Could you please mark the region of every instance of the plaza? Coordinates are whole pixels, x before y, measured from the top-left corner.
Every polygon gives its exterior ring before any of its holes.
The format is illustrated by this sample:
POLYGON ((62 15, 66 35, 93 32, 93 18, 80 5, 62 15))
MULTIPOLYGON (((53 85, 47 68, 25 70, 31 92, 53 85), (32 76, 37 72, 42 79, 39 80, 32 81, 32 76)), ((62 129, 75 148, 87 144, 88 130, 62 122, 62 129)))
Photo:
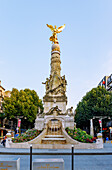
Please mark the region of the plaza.
MULTIPOLYGON (((112 89, 112 23, 110 22, 112 17, 112 1, 99 1, 95 0, 91 2, 87 0, 87 2, 79 0, 80 1, 39 1, 21 0, 12 2, 8 0, 1 1, 0 8, 1 14, 0 21, 1 25, 0 30, 0 139, 3 139, 4 148, 0 143, 0 170, 13 170, 9 167, 14 167, 18 164, 17 170, 32 170, 31 166, 35 160, 39 161, 45 165, 47 161, 51 163, 46 169, 53 164, 55 164, 54 160, 58 160, 56 164, 62 163, 61 166, 54 165, 59 168, 64 166, 61 170, 111 170, 112 168, 112 89), (13 162, 15 158, 14 166, 7 163, 9 159, 13 162), (72 152, 74 148, 74 155, 72 152), (26 133, 20 133, 24 131, 26 133)), ((42 169, 40 165, 36 169, 42 169)))

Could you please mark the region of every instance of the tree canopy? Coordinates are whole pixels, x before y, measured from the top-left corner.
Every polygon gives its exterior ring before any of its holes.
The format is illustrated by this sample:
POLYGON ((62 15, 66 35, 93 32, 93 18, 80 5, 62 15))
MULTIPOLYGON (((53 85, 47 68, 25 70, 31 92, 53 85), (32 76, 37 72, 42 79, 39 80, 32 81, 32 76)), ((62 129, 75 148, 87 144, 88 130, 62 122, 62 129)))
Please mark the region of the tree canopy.
POLYGON ((42 112, 43 110, 43 106, 42 101, 34 90, 27 89, 23 90, 20 90, 20 91, 15 88, 13 88, 11 92, 11 96, 10 97, 6 97, 5 96, 3 105, 5 116, 5 117, 12 119, 13 119, 17 116, 21 116, 26 117, 28 122, 31 123, 35 120, 39 108, 40 108, 42 112))
POLYGON ((112 116, 112 93, 108 92, 104 87, 99 86, 96 88, 94 88, 90 91, 82 98, 81 102, 78 103, 76 110, 75 120, 77 124, 77 126, 81 126, 81 127, 87 124, 87 121, 93 118, 93 116, 112 116))

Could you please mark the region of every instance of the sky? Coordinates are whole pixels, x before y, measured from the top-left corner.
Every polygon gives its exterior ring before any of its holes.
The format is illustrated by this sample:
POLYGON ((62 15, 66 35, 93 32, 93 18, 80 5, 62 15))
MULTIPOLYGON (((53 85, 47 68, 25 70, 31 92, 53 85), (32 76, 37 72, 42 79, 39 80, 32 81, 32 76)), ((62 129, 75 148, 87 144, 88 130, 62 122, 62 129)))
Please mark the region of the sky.
POLYGON ((42 99, 45 94, 45 85, 41 84, 50 76, 51 44, 49 38, 52 34, 50 29, 45 24, 60 26, 66 24, 65 28, 58 36, 60 46, 61 54, 61 76, 65 75, 68 84, 66 94, 68 98, 68 102, 67 107, 73 106, 75 110, 77 105, 82 98, 89 91, 93 88, 96 87, 101 80, 105 75, 109 76, 112 72, 112 0, 58 0, 54 1, 48 0, 0 0, 0 75, 1 85, 7 90, 12 90, 12 88, 16 88, 19 90, 27 88, 31 89, 36 91, 40 98, 42 99))

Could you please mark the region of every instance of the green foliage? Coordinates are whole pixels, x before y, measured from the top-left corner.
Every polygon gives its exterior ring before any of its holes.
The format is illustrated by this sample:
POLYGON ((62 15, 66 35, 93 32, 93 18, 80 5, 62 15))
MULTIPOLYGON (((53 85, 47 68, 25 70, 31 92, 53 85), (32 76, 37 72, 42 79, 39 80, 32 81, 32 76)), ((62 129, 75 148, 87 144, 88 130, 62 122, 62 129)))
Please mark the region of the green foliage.
POLYGON ((89 119, 93 118, 93 116, 112 116, 112 104, 111 106, 112 100, 112 93, 108 92, 104 87, 99 86, 96 88, 94 88, 84 96, 81 102, 79 102, 78 106, 77 104, 76 113, 75 120, 78 126, 82 126, 81 127, 86 124, 89 119))
POLYGON ((12 140, 14 143, 18 143, 25 142, 29 141, 37 137, 42 131, 40 131, 36 129, 28 129, 26 132, 17 137, 12 140))
POLYGON ((23 90, 20 90, 20 91, 15 88, 13 88, 11 93, 11 97, 10 98, 6 97, 5 96, 3 105, 4 109, 5 117, 13 119, 14 118, 16 117, 14 116, 21 116, 26 117, 28 122, 31 123, 34 121, 38 112, 38 108, 40 107, 41 111, 43 110, 43 106, 42 102, 39 98, 37 94, 34 90, 27 89, 23 90))
POLYGON ((94 138, 90 135, 89 135, 84 131, 83 131, 79 128, 74 128, 74 130, 67 128, 65 129, 68 134, 69 135, 74 139, 80 142, 87 143, 92 143, 96 141, 95 138, 94 138))

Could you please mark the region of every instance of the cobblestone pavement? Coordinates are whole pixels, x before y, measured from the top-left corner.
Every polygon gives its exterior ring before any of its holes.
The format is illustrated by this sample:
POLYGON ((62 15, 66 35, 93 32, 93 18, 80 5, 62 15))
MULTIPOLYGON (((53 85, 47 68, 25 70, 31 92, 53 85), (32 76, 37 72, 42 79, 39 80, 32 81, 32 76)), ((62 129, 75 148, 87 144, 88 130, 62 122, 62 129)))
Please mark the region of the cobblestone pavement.
MULTIPOLYGON (((101 170, 111 170, 112 168, 112 155, 74 155, 74 160, 75 170, 94 170, 92 169, 101 170)), ((30 170, 30 156, 28 155, 0 155, 0 158, 20 158, 20 170, 30 170)), ((64 160, 65 170, 71 170, 71 156, 69 155, 33 155, 32 160, 40 158, 38 159, 44 158, 42 159, 49 158, 63 158, 64 160)), ((112 153, 112 143, 105 143, 103 149, 90 149, 74 150, 74 152, 79 153, 112 153)), ((33 153, 44 153, 48 152, 49 153, 51 152, 55 153, 60 152, 64 153, 66 152, 70 153, 72 151, 68 149, 63 150, 53 149, 33 149, 33 153)), ((13 149, 3 148, 0 144, 0 152, 6 152, 23 153, 29 153, 30 149, 13 149)))

